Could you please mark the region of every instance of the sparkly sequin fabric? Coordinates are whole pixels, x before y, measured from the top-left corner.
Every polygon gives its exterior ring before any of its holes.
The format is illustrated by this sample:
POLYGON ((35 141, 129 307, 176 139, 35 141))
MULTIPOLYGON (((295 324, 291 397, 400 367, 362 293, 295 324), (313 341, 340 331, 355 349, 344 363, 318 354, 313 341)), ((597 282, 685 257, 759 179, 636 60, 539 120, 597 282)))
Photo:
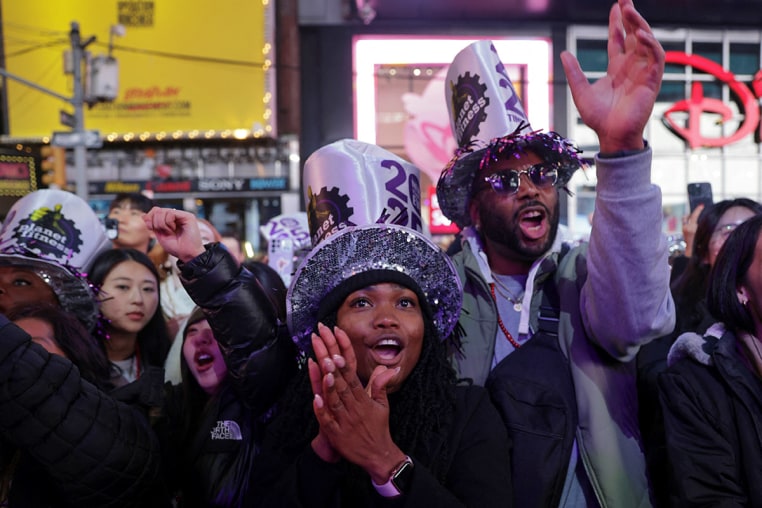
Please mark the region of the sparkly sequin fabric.
POLYGON ((462 288, 453 264, 440 248, 421 234, 405 227, 385 224, 375 224, 348 228, 326 239, 305 258, 294 276, 288 295, 288 325, 293 339, 302 352, 310 348, 310 337, 315 327, 320 303, 324 297, 340 284, 355 275, 372 270, 387 270, 401 272, 413 279, 419 286, 427 301, 432 313, 433 322, 440 338, 444 340, 449 337, 457 323, 462 301, 462 288))
POLYGON ((85 275, 77 271, 76 268, 63 266, 40 258, 36 254, 15 249, 0 253, 0 266, 11 266, 30 269, 38 275, 42 280, 48 284, 56 295, 63 309, 76 315, 85 326, 92 331, 95 326, 98 315, 98 307, 94 297, 94 292, 85 275))

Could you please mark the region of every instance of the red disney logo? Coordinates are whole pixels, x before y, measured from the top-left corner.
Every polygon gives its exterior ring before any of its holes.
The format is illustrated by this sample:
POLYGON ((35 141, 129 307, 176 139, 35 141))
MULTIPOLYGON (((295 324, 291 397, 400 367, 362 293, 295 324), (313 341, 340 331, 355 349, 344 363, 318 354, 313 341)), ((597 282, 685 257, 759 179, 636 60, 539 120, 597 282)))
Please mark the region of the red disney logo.
POLYGON ((674 133, 685 140, 691 148, 704 147, 719 147, 734 143, 752 132, 759 126, 762 135, 762 127, 759 123, 760 115, 759 99, 762 95, 762 68, 756 73, 751 84, 753 91, 745 84, 736 80, 735 75, 713 61, 697 55, 689 55, 683 52, 670 51, 666 53, 666 63, 670 63, 692 67, 715 77, 720 81, 726 84, 737 97, 739 106, 744 116, 743 122, 732 135, 724 137, 703 137, 700 131, 700 121, 703 113, 719 114, 723 122, 730 120, 734 114, 732 109, 720 100, 704 97, 702 83, 693 81, 690 98, 677 102, 663 114, 663 122, 674 133), (673 113, 687 113, 687 122, 677 122, 673 117, 673 113))

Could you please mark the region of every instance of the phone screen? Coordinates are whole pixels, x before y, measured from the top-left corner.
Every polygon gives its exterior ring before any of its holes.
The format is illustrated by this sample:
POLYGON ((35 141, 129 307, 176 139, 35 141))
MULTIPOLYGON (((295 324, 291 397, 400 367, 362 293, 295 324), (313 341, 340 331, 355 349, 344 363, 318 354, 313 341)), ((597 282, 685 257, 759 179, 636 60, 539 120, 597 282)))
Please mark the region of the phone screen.
POLYGON ((108 217, 103 219, 103 223, 106 233, 107 237, 111 240, 115 240, 118 236, 118 232, 119 224, 117 220, 108 217))

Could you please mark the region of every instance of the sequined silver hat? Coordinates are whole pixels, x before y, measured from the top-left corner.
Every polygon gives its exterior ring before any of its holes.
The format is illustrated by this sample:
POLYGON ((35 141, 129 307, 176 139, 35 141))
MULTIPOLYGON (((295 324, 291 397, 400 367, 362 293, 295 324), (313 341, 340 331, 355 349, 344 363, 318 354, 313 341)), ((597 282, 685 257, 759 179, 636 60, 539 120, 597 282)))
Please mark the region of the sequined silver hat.
POLYGON ((450 116, 451 129, 459 147, 441 174, 437 186, 437 199, 443 214, 461 228, 471 225, 469 207, 474 178, 478 170, 486 170, 491 163, 511 157, 519 157, 527 151, 532 151, 556 167, 558 175, 557 187, 566 189, 566 185, 576 170, 586 165, 573 143, 554 132, 533 131, 509 76, 492 42, 488 40, 483 40, 471 44, 456 55, 448 70, 445 85, 446 100, 450 116))
POLYGON ((458 321, 462 298, 460 281, 448 256, 436 245, 419 233, 403 226, 376 224, 348 228, 333 236, 314 249, 305 259, 295 275, 294 282, 289 290, 289 328, 296 343, 303 351, 309 348, 311 334, 315 328, 323 300, 344 282, 362 274, 377 271, 389 272, 388 280, 400 280, 392 274, 397 273, 414 282, 419 288, 411 288, 423 296, 439 338, 443 340, 449 337, 458 321))
POLYGON ((461 285, 456 271, 448 256, 421 232, 419 171, 415 166, 378 146, 353 140, 342 140, 319 149, 305 162, 303 182, 313 248, 300 265, 292 279, 287 298, 288 324, 293 339, 302 351, 309 350, 311 334, 327 308, 339 304, 349 289, 347 283, 377 281, 401 282, 417 293, 426 314, 432 321, 440 339, 448 339, 457 323, 462 301, 461 285))
POLYGON ((33 271, 52 288, 62 308, 76 315, 88 329, 94 328, 98 314, 98 307, 86 277, 86 273, 97 254, 111 246, 104 229, 95 213, 85 201, 76 195, 62 190, 44 189, 30 193, 18 200, 9 211, 0 231, 0 266, 11 266, 27 268, 33 271))

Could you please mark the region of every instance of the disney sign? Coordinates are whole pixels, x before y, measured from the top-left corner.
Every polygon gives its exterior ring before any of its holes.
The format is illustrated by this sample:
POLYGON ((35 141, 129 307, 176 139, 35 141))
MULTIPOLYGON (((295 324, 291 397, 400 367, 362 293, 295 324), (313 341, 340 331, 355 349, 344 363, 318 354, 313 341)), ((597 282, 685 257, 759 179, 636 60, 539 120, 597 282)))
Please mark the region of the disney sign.
POLYGON ((663 113, 662 121, 672 132, 686 141, 690 148, 707 147, 719 147, 731 144, 754 132, 759 127, 762 136, 762 127, 760 123, 760 98, 762 98, 762 68, 755 75, 751 84, 751 89, 745 84, 737 80, 734 74, 713 61, 695 54, 690 55, 682 52, 668 51, 666 55, 666 63, 681 65, 694 68, 717 78, 720 82, 725 83, 737 98, 738 106, 744 118, 737 130, 729 136, 719 137, 706 137, 701 134, 700 121, 704 113, 720 115, 722 123, 731 120, 734 115, 733 109, 719 99, 708 98, 704 96, 702 82, 693 81, 690 97, 677 102, 663 113), (687 122, 678 122, 674 117, 687 114, 687 122))

